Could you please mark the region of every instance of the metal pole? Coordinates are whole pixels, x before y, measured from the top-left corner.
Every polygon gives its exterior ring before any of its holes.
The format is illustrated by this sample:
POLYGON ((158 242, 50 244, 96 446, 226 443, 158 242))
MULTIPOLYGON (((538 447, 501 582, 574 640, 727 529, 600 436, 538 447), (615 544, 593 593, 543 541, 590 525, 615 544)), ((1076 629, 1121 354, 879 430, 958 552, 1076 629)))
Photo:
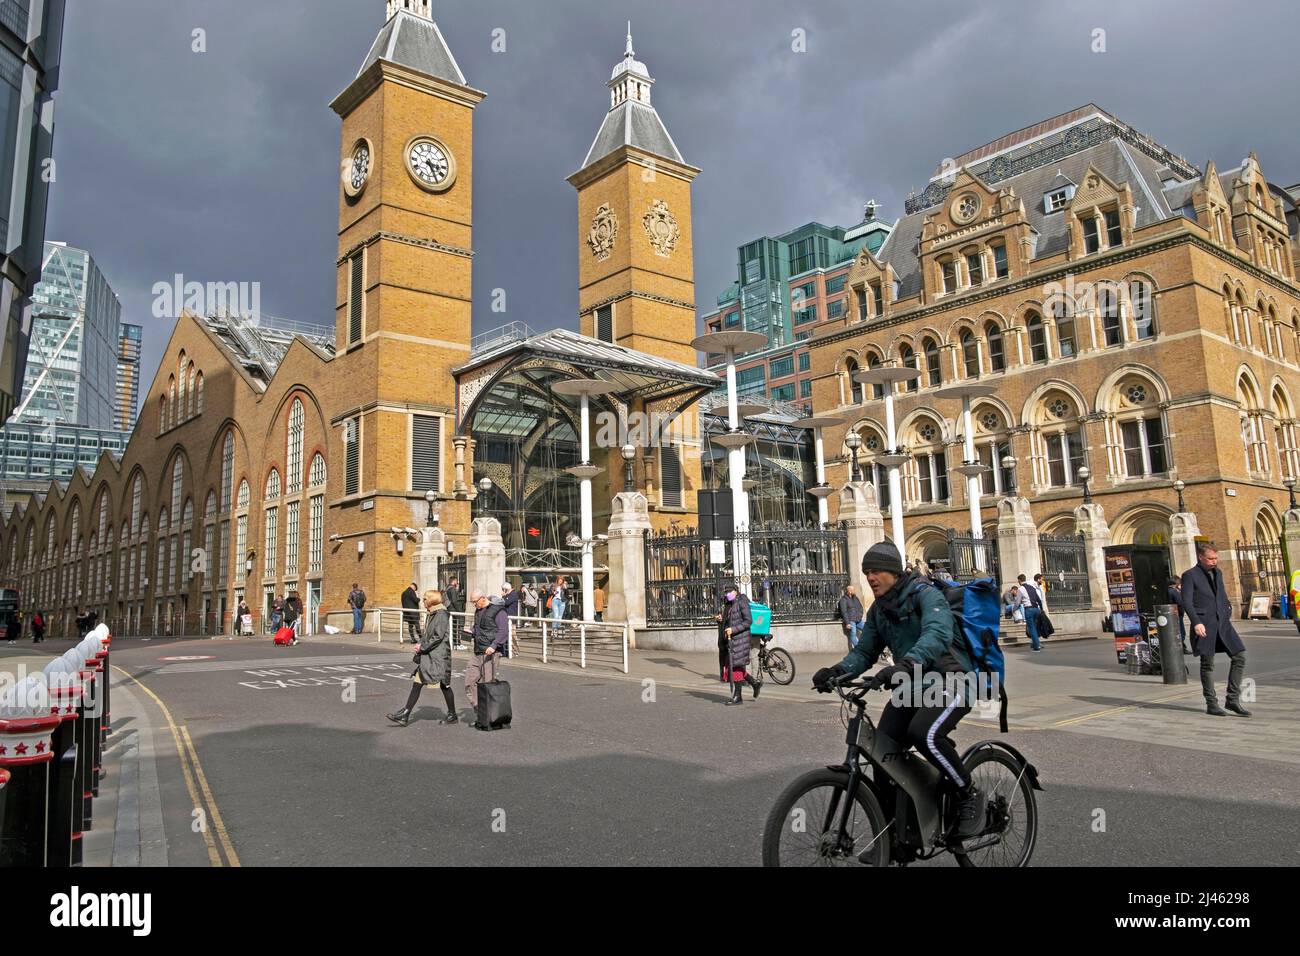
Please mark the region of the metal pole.
MULTIPOLYGON (((967 477, 967 493, 970 511, 972 538, 982 538, 981 501, 981 476, 973 475, 967 477)), ((972 400, 970 395, 963 395, 964 460, 969 463, 975 462, 975 450, 972 419, 972 400)))
POLYGON ((1155 605, 1154 610, 1156 615, 1157 633, 1160 649, 1162 678, 1164 684, 1185 684, 1187 680, 1187 671, 1184 660, 1183 647, 1178 628, 1178 608, 1173 605, 1155 605))
MULTIPOLYGON (((904 552, 903 503, 901 492, 901 477, 898 465, 890 465, 888 473, 890 496, 891 528, 894 543, 902 556, 904 552)), ((884 390, 887 436, 891 454, 897 453, 896 428, 892 383, 887 383, 884 390)))
POLYGON ((622 627, 622 670, 624 674, 629 673, 629 655, 628 624, 625 620, 622 627))
MULTIPOLYGON (((591 479, 584 477, 580 483, 580 528, 583 541, 581 555, 581 571, 583 594, 583 621, 590 621, 594 619, 594 611, 591 598, 594 588, 594 572, 592 546, 593 528, 591 479)), ((584 392, 580 397, 581 435, 581 459, 584 465, 590 463, 589 418, 589 395, 584 392)))
MULTIPOLYGON (((819 427, 814 429, 815 449, 815 472, 817 484, 821 485, 825 484, 824 450, 822 429, 819 427)), ((818 508, 819 524, 824 525, 828 523, 828 504, 825 498, 818 497, 818 508)))
MULTIPOLYGON (((733 561, 739 586, 747 596, 752 597, 752 584, 750 580, 749 553, 747 534, 749 522, 747 495, 743 488, 745 462, 744 447, 729 448, 729 485, 732 493, 734 541, 733 548, 733 561)), ((728 349, 726 353, 727 362, 728 418, 729 432, 739 431, 738 400, 736 380, 735 349, 728 349)))
POLYGON ((586 665, 586 622, 584 621, 580 626, 580 667, 585 669, 586 665))

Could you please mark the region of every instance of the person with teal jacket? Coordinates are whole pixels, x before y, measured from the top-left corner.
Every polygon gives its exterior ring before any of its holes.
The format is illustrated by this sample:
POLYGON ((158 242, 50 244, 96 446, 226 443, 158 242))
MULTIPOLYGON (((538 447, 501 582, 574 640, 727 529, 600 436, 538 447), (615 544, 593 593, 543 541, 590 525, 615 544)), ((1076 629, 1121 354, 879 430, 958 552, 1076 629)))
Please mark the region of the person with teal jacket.
POLYGON ((812 680, 815 690, 829 692, 835 679, 860 675, 875 664, 885 650, 891 650, 894 663, 873 674, 869 682, 873 688, 897 688, 878 719, 878 730, 901 743, 914 747, 950 784, 958 799, 958 836, 978 834, 984 822, 984 797, 974 785, 949 734, 970 710, 965 680, 951 680, 951 676, 963 677, 975 670, 945 595, 917 572, 904 570, 900 552, 887 540, 868 549, 861 564, 875 598, 864 619, 859 641, 840 663, 817 671, 812 680))

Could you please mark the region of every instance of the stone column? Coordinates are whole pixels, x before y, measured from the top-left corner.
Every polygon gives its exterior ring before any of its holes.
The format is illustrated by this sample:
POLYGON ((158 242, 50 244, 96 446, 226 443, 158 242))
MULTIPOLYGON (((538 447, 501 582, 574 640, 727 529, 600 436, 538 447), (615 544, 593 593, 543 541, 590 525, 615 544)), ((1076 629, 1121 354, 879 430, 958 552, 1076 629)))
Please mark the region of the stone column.
POLYGON ((454 474, 453 493, 457 495, 465 495, 469 490, 465 480, 466 451, 469 438, 463 435, 453 436, 454 458, 454 474))
POLYGON ((505 579, 506 558, 500 523, 495 517, 476 518, 472 523, 466 558, 466 596, 476 590, 488 596, 499 594, 505 579))
POLYGON ((636 630, 645 628, 647 623, 645 560, 645 536, 651 529, 646 495, 634 491, 615 494, 608 530, 608 549, 609 583, 607 591, 607 618, 612 621, 627 621, 632 629, 634 647, 636 630))
POLYGON ((439 586, 439 564, 445 552, 446 535, 440 527, 426 527, 419 529, 420 539, 415 547, 413 557, 413 579, 417 584, 418 592, 421 599, 426 591, 439 586))
POLYGON ((1028 581, 1041 571, 1038 531, 1031 512, 1029 500, 1021 496, 1009 496, 1001 500, 998 505, 997 541, 1001 576, 1000 584, 1013 581, 1023 573, 1028 581))
POLYGON ((863 556, 869 548, 885 539, 884 519, 878 505, 876 488, 871 483, 861 481, 847 483, 840 492, 838 518, 847 530, 848 571, 850 583, 854 585, 865 610, 872 602, 873 596, 861 567, 863 556))
MULTIPOLYGON (((1171 533, 1170 544, 1171 560, 1174 564, 1170 572, 1175 576, 1179 576, 1197 563, 1195 545, 1195 539, 1200 534, 1196 516, 1188 511, 1172 514, 1170 518, 1171 533)), ((1249 595, 1243 595, 1243 600, 1248 600, 1249 595)))
POLYGON ((1076 532, 1083 536, 1086 549, 1086 559, 1091 597, 1091 608, 1109 611, 1109 604, 1104 562, 1104 548, 1111 543, 1111 533, 1105 518, 1103 506, 1097 504, 1085 504, 1076 508, 1074 512, 1076 519, 1076 532))

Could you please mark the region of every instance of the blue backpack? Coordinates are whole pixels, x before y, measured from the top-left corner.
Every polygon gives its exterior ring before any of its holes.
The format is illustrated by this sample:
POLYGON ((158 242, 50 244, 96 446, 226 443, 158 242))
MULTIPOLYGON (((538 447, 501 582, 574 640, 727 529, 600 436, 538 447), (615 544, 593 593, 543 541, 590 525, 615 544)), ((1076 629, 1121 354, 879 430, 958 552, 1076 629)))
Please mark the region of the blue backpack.
POLYGON ((991 676, 997 674, 1000 703, 999 727, 1001 732, 1006 733, 1008 700, 1005 690, 1005 665, 1003 652, 998 642, 1002 610, 999 590, 992 578, 975 579, 964 584, 951 580, 932 578, 929 583, 943 594, 948 602, 973 663, 983 676, 979 683, 981 700, 991 696, 991 676))

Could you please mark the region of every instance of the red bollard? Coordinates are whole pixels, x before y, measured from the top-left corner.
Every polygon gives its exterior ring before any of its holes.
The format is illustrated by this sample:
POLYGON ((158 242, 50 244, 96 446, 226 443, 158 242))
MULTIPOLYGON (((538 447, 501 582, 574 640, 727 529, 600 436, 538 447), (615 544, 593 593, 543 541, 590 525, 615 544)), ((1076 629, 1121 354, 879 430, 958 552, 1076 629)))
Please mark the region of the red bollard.
POLYGON ((47 809, 50 779, 50 765, 54 756, 51 744, 51 733, 62 723, 58 716, 0 719, 0 768, 8 771, 10 779, 5 788, 3 815, 0 819, 0 866, 45 866, 47 861, 47 809))
POLYGON ((85 776, 85 751, 81 744, 83 719, 82 702, 83 690, 79 680, 71 685, 54 684, 49 688, 51 715, 59 718, 60 724, 51 737, 55 758, 50 767, 51 776, 48 836, 48 865, 52 867, 81 866, 83 861, 83 848, 85 776))

